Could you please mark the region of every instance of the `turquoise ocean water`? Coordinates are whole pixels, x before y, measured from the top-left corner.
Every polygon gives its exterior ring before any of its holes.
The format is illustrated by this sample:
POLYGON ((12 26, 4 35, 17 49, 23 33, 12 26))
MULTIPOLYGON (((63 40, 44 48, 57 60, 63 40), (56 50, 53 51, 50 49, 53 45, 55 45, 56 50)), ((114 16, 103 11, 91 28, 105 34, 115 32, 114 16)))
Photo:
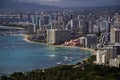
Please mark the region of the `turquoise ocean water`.
POLYGON ((76 63, 81 60, 85 59, 85 58, 90 56, 91 54, 92 56, 91 52, 75 48, 68 48, 56 47, 48 45, 44 45, 36 43, 30 43, 23 40, 24 37, 22 36, 0 36, 0 73, 4 73, 7 74, 19 71, 24 71, 22 72, 29 71, 36 69, 42 69, 56 66, 61 63, 62 64, 72 64, 76 63))

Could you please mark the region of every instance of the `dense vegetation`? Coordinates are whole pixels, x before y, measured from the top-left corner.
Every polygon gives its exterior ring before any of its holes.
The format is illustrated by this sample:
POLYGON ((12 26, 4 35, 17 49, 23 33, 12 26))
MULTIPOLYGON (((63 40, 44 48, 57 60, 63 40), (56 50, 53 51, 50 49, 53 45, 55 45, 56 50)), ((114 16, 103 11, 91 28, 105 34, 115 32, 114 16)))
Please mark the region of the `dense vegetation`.
POLYGON ((1 80, 119 80, 120 78, 120 68, 112 67, 107 66, 97 65, 93 63, 93 59, 94 61, 95 59, 93 55, 92 57, 85 61, 81 62, 77 63, 79 64, 73 65, 60 65, 56 67, 51 68, 42 70, 36 70, 24 73, 20 72, 17 72, 16 74, 16 72, 8 76, 3 76, 2 75, 1 80))

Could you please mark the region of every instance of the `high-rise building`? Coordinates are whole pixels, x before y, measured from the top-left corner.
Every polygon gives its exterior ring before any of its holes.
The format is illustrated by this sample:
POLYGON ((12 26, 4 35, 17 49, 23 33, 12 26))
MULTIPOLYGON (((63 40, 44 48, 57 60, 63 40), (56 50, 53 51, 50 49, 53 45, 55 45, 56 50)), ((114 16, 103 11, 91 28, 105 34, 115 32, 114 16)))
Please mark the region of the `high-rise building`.
POLYGON ((35 23, 38 27, 39 25, 39 21, 40 17, 38 16, 36 16, 36 21, 35 23))
POLYGON ((110 42, 113 43, 117 42, 120 43, 120 28, 118 27, 114 28, 112 28, 110 34, 110 42))
POLYGON ((113 46, 114 47, 117 49, 117 55, 120 55, 120 43, 114 43, 113 46))
POLYGON ((78 20, 73 20, 75 19, 71 20, 70 21, 70 25, 72 29, 77 28, 78 28, 78 20))
POLYGON ((78 32, 79 34, 88 33, 88 28, 87 28, 85 20, 79 20, 78 23, 78 32))
POLYGON ((31 15, 29 13, 28 16, 27 21, 30 22, 31 22, 31 15))
POLYGON ((45 25, 45 20, 43 19, 39 19, 39 26, 41 26, 45 25))
POLYGON ((37 33, 37 27, 34 23, 33 27, 34 27, 33 31, 34 29, 34 33, 37 33))
POLYGON ((90 34, 91 33, 93 32, 93 22, 92 21, 88 21, 88 26, 89 30, 88 28, 90 34))
POLYGON ((29 24, 28 27, 28 34, 34 34, 35 32, 35 26, 33 24, 29 24))
POLYGON ((111 59, 109 60, 109 64, 110 66, 119 67, 120 65, 120 55, 118 55, 117 58, 113 59, 111 59))
POLYGON ((115 21, 120 21, 120 15, 117 13, 115 13, 114 17, 115 21))
POLYGON ((96 57, 98 65, 99 64, 108 64, 110 59, 113 59, 117 57, 117 51, 115 47, 111 46, 107 46, 107 47, 100 48, 97 52, 97 56, 96 57))
POLYGON ((38 24, 39 22, 39 29, 45 29, 44 25, 45 26, 49 26, 50 24, 49 25, 50 21, 50 16, 48 15, 44 15, 40 17, 38 17, 39 19, 38 24))
POLYGON ((80 37, 79 41, 80 39, 80 45, 83 47, 87 47, 87 38, 85 37, 80 37))
POLYGON ((48 29, 47 32, 47 43, 50 44, 60 44, 66 42, 64 41, 69 41, 71 38, 71 34, 69 30, 65 30, 57 29, 48 29))
POLYGON ((32 24, 36 24, 36 16, 34 15, 30 16, 32 17, 32 24))
POLYGON ((108 32, 109 30, 109 25, 108 21, 104 20, 105 21, 100 22, 100 31, 103 32, 108 32))
POLYGON ((105 45, 109 44, 110 40, 110 34, 108 33, 103 33, 102 32, 101 37, 100 43, 105 45))
POLYGON ((93 25, 93 33, 99 33, 99 26, 95 25, 93 25))
POLYGON ((51 21, 51 29, 62 29, 62 27, 60 26, 62 26, 61 22, 57 21, 53 21, 52 23, 51 21))
POLYGON ((120 22, 118 21, 114 21, 114 25, 113 26, 114 28, 119 27, 120 29, 120 22))
POLYGON ((97 41, 98 43, 96 34, 88 34, 87 36, 86 34, 87 41, 87 45, 89 48, 96 49, 97 47, 97 41))

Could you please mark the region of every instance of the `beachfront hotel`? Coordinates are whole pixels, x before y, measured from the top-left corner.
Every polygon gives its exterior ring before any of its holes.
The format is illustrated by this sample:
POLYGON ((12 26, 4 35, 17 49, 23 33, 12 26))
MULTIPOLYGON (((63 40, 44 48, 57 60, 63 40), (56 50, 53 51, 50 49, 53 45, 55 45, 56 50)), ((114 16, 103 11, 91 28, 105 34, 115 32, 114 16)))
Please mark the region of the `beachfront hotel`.
POLYGON ((65 30, 55 29, 48 29, 47 32, 47 43, 50 44, 60 44, 66 42, 64 41, 69 41, 71 39, 71 35, 69 30, 65 30))
POLYGON ((115 47, 109 46, 108 47, 104 47, 99 49, 97 52, 97 57, 96 55, 97 61, 97 63, 100 64, 105 64, 109 63, 109 59, 113 59, 117 57, 117 51, 115 47))

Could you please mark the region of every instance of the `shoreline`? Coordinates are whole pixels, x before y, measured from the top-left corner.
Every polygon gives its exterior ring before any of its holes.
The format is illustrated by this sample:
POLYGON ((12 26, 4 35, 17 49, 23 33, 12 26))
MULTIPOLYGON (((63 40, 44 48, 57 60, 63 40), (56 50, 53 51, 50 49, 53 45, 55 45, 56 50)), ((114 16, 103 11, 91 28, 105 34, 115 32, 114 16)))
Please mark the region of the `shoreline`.
POLYGON ((24 37, 23 40, 30 43, 31 43, 35 42, 28 39, 29 36, 25 34, 21 35, 24 37))
MULTIPOLYGON (((74 46, 70 46, 58 45, 52 45, 40 42, 35 42, 28 39, 29 35, 22 34, 21 36, 23 37, 22 41, 23 40, 30 43, 35 43, 44 45, 48 46, 52 47, 51 46, 55 47, 66 48, 72 48, 70 49, 74 48, 72 49, 77 48, 78 49, 90 51, 91 56, 94 55, 95 55, 94 50, 92 49, 79 47, 74 46)), ((62 63, 59 65, 74 65, 79 62, 83 61, 90 57, 89 55, 88 57, 86 57, 81 60, 80 59, 80 58, 74 61, 76 61, 76 62, 72 64, 67 63, 63 64, 65 63, 62 64, 62 63)), ((51 68, 53 67, 48 67, 51 68)), ((34 70, 36 69, 31 69, 34 70)), ((32 70, 27 70, 30 71, 32 70)), ((22 72, 24 71, 19 71, 22 72)), ((39 69, 41 69, 40 67, 39 69)), ((57 64, 57 66, 58 66, 58 65, 57 64)), ((55 66, 54 65, 54 67, 55 67, 55 66)), ((46 68, 45 67, 45 69, 46 69, 46 68)), ((10 72, 10 74, 11 74, 11 73, 10 72)))
POLYGON ((96 51, 94 49, 81 47, 74 46, 70 46, 58 45, 54 45, 52 46, 58 47, 71 48, 76 48, 88 51, 92 52, 93 55, 96 55, 96 51))
POLYGON ((28 39, 29 35, 23 34, 23 38, 24 36, 23 40, 30 43, 38 43, 44 45, 48 46, 46 45, 51 46, 57 47, 70 48, 76 48, 84 50, 89 51, 93 54, 91 55, 96 55, 97 50, 96 52, 94 49, 81 47, 74 46, 70 46, 58 45, 52 45, 45 43, 32 41, 28 39))

